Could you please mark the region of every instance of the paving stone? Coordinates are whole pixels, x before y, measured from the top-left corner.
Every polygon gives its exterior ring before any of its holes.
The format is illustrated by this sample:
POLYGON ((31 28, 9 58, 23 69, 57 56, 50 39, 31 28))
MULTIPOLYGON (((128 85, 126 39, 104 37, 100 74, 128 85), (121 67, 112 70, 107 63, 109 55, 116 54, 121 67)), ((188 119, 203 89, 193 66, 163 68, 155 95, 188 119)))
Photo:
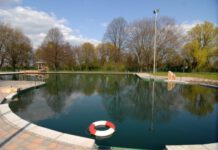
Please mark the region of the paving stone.
POLYGON ((58 137, 62 135, 62 133, 57 131, 52 130, 45 128, 37 126, 34 128, 30 129, 30 131, 39 135, 41 135, 52 139, 56 139, 58 137))
POLYGON ((218 143, 213 143, 211 144, 205 144, 204 147, 205 147, 209 150, 218 150, 218 143))
POLYGON ((24 128, 25 127, 29 124, 31 124, 29 122, 24 120, 20 118, 21 119, 19 119, 15 121, 13 121, 13 124, 20 128, 24 128))
POLYGON ((43 141, 43 139, 41 138, 37 138, 33 140, 33 143, 40 145, 43 141))
POLYGON ((51 142, 53 143, 49 143, 48 146, 49 149, 53 149, 57 147, 57 143, 55 142, 51 142))
POLYGON ((94 144, 94 140, 92 139, 85 138, 77 136, 66 134, 64 134, 57 138, 57 140, 61 142, 65 142, 71 144, 77 145, 89 148, 93 148, 94 144))
POLYGON ((186 150, 205 150, 205 148, 201 145, 183 145, 182 147, 186 150))
POLYGON ((26 139, 30 137, 30 134, 26 133, 22 133, 21 135, 20 133, 20 138, 25 140, 26 139))
POLYGON ((4 115, 4 116, 7 120, 13 124, 13 122, 18 121, 16 120, 20 120, 20 118, 12 112, 10 112, 4 115))
POLYGON ((0 107, 0 113, 3 114, 11 111, 9 107, 8 108, 8 104, 1 104, 0 107))
POLYGON ((19 150, 26 150, 26 148, 21 146, 20 146, 16 149, 19 150))
POLYGON ((45 139, 45 141, 44 139, 42 143, 41 144, 42 146, 47 147, 50 143, 50 141, 49 141, 45 139))

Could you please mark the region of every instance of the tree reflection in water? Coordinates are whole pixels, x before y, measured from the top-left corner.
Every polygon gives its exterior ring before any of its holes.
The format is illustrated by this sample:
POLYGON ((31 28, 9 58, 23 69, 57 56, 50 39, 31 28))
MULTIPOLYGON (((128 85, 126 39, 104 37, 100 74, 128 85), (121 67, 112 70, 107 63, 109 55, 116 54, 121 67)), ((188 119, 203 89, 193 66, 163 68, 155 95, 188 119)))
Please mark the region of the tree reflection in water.
MULTIPOLYGON (((70 103, 65 102, 71 98, 72 93, 80 93, 86 96, 98 95, 101 99, 104 107, 110 117, 119 122, 123 122, 126 118, 130 118, 141 121, 145 120, 152 123, 151 124, 150 130, 154 130, 154 126, 155 122, 167 122, 174 116, 179 114, 179 110, 186 110, 195 115, 202 116, 206 115, 214 110, 214 104, 217 103, 217 97, 218 90, 210 88, 194 85, 176 85, 174 89, 168 92, 167 84, 163 82, 145 81, 133 76, 129 75, 59 75, 51 75, 47 80, 47 84, 40 91, 44 97, 49 107, 56 113, 62 112, 70 103)), ((20 97, 23 99, 16 102, 12 102, 11 105, 16 109, 23 109, 32 103, 32 99, 37 99, 37 94, 36 96, 33 91, 25 93, 28 95, 25 99, 25 95, 20 97)))
MULTIPOLYGON (((123 88, 122 89, 118 88, 114 88, 114 91, 116 91, 116 94, 108 95, 103 97, 103 103, 105 107, 111 116, 113 118, 119 121, 123 120, 127 117, 131 117, 138 120, 145 120, 154 122, 155 121, 166 121, 170 119, 172 115, 176 115, 176 109, 173 108, 173 106, 176 101, 176 99, 182 97, 177 93, 179 92, 179 88, 175 91, 173 91, 173 94, 167 91, 165 83, 156 83, 159 86, 155 86, 155 81, 151 81, 149 82, 138 79, 135 79, 137 80, 130 83, 123 88)), ((119 86, 116 81, 115 85, 119 88, 119 86)), ((120 84, 123 82, 119 82, 120 84)))
POLYGON ((190 113, 200 116, 204 116, 208 114, 209 113, 213 112, 214 108, 214 104, 217 103, 217 99, 216 97, 217 91, 214 90, 216 89, 207 88, 200 86, 187 86, 187 87, 183 89, 182 94, 184 97, 185 98, 187 99, 185 107, 190 113))

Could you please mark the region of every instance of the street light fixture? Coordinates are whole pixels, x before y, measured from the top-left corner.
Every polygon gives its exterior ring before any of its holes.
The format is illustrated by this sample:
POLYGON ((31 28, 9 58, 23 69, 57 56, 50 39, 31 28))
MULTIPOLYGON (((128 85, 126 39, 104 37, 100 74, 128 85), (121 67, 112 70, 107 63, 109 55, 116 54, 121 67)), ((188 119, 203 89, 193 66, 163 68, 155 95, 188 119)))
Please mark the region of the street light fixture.
POLYGON ((157 24, 156 26, 157 18, 157 16, 159 12, 159 9, 155 9, 153 12, 155 16, 155 27, 154 40, 154 56, 153 69, 153 74, 155 75, 156 70, 155 67, 156 69, 156 64, 155 64, 156 62, 155 58, 156 60, 156 28, 157 24))

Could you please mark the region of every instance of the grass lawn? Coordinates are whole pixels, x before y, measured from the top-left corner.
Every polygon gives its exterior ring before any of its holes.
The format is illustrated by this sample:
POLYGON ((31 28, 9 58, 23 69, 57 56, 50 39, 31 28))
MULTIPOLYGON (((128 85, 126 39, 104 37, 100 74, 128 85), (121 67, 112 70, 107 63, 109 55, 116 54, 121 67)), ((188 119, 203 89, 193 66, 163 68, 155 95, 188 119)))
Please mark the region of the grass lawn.
MULTIPOLYGON (((198 78, 213 79, 218 80, 218 73, 203 72, 188 73, 174 72, 175 73, 177 77, 194 77, 198 78)), ((156 75, 159 76, 167 76, 167 72, 157 72, 156 75)))

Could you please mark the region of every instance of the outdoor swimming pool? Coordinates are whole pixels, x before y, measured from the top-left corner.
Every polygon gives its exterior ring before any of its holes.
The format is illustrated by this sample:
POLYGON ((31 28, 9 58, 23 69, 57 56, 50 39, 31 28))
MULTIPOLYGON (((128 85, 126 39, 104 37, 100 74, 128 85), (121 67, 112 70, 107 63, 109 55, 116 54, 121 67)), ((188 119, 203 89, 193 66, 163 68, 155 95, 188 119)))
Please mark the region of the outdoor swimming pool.
POLYGON ((49 75, 46 86, 36 89, 27 91, 19 94, 17 100, 9 103, 11 110, 21 117, 38 125, 66 133, 92 138, 95 138, 88 133, 88 128, 91 123, 98 120, 107 120, 113 122, 116 126, 116 131, 112 137, 101 140, 96 138, 96 144, 100 146, 108 146, 134 148, 163 149, 165 145, 176 144, 199 144, 217 142, 218 140, 217 128, 218 124, 217 120, 218 112, 218 89, 194 85, 185 85, 179 84, 175 85, 168 85, 167 83, 142 80, 132 75, 84 75, 60 74, 58 75, 49 75))

